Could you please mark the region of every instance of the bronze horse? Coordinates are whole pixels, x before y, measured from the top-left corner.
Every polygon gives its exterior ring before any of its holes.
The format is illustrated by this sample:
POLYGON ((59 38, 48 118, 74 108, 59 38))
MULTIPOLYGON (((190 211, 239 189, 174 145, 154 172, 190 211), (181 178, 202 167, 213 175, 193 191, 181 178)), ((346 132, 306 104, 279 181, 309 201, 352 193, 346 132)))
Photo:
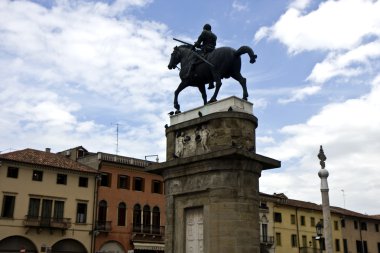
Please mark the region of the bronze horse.
POLYGON ((205 85, 211 82, 215 81, 216 85, 214 93, 208 103, 215 102, 221 86, 221 79, 231 77, 238 81, 242 87, 243 91, 243 99, 247 101, 248 93, 246 83, 246 78, 243 77, 240 72, 241 68, 241 55, 247 53, 250 58, 250 63, 254 63, 257 57, 249 46, 241 46, 238 50, 228 47, 221 47, 214 50, 205 57, 208 63, 203 61, 200 63, 195 65, 189 75, 189 69, 197 53, 192 50, 191 46, 183 45, 174 47, 174 51, 172 52, 168 68, 172 69, 176 68, 177 64, 181 62, 181 69, 179 75, 181 79, 181 83, 179 85, 174 94, 174 106, 178 113, 180 110, 180 106, 178 102, 178 94, 184 89, 189 86, 197 87, 202 95, 203 102, 207 105, 207 97, 205 85), (214 68, 212 73, 211 68, 214 68))

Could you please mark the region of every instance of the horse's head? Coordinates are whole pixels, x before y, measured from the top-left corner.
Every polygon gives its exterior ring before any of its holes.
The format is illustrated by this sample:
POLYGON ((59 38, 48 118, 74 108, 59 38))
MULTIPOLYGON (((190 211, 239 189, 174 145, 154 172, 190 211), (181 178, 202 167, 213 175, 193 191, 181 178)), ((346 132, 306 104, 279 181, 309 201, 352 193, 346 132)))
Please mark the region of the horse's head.
POLYGON ((171 55, 170 61, 168 65, 168 68, 171 69, 175 69, 177 65, 180 61, 181 60, 180 55, 179 48, 176 46, 175 46, 173 51, 171 55))

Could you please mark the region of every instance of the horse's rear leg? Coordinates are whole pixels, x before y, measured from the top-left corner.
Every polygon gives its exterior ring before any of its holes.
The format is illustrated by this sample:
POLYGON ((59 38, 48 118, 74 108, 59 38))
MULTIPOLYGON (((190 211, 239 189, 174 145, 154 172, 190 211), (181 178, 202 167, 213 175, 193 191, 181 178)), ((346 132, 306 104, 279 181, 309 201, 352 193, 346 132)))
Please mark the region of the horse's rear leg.
POLYGON ((247 100, 248 96, 249 96, 248 94, 246 82, 246 78, 243 77, 240 72, 239 73, 232 75, 232 79, 233 78, 239 82, 242 87, 243 91, 243 99, 246 100, 247 100))

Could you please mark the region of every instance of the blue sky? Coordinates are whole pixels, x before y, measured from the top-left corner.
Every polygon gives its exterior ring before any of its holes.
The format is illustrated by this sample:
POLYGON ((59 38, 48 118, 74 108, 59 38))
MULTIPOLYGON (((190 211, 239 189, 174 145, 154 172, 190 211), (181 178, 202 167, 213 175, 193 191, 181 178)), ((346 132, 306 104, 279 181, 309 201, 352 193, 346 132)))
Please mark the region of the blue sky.
MULTIPOLYGON (((119 124, 118 154, 142 159, 147 155, 157 154, 162 162, 165 158, 165 144, 164 125, 169 123, 168 112, 173 110, 173 93, 179 83, 178 71, 167 68, 171 51, 176 44, 172 37, 194 42, 205 23, 210 23, 218 37, 217 46, 229 46, 235 48, 245 45, 251 46, 258 56, 256 64, 249 64, 248 56, 242 56, 242 73, 248 80, 249 101, 254 102, 254 114, 260 119, 257 134, 257 152, 282 161, 282 168, 263 172, 260 182, 260 190, 267 193, 282 192, 292 198, 320 203, 319 180, 317 173, 320 167, 317 157, 319 145, 323 145, 327 157, 326 166, 330 173, 329 179, 331 204, 367 214, 379 214, 380 177, 378 171, 380 143, 380 62, 380 2, 369 0, 331 0, 321 1, 299 0, 249 0, 179 1, 170 0, 60 1, 41 0, 29 1, 16 1, 2 0, 0 4, 0 151, 5 152, 26 148, 42 149, 49 147, 55 152, 81 145, 93 152, 116 153, 116 124, 119 124)), ((196 88, 188 88, 181 93, 179 99, 183 112, 203 103, 196 88)), ((234 95, 242 97, 241 87, 233 80, 224 80, 218 99, 234 95)))

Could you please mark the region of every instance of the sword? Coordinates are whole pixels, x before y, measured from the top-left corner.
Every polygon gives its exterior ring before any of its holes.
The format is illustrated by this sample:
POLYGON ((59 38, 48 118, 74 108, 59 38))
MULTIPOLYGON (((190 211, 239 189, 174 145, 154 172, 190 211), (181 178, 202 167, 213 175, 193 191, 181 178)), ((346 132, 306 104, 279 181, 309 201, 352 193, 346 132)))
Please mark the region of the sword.
MULTIPOLYGON (((210 62, 204 58, 204 57, 200 55, 196 52, 195 51, 191 50, 196 56, 197 57, 199 58, 209 65, 214 68, 215 66, 210 62)), ((174 38, 173 39, 173 40, 177 41, 186 45, 193 47, 194 45, 190 43, 174 38)))

